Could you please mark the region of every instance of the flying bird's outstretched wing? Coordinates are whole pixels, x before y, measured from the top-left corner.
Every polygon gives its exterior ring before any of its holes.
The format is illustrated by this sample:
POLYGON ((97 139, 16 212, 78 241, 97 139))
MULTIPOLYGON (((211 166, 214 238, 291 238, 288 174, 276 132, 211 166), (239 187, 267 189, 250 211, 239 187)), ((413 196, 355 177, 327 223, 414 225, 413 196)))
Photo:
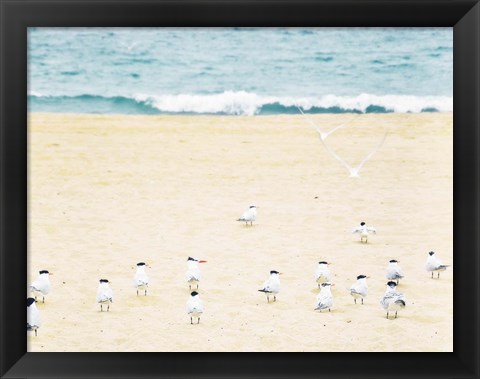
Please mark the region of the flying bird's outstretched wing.
POLYGON ((363 166, 364 166, 367 161, 371 159, 376 152, 380 149, 384 142, 388 134, 388 128, 385 132, 383 137, 379 144, 370 152, 358 166, 357 169, 357 174, 363 166))
POLYGON ((357 117, 357 115, 348 121, 347 123, 341 124, 335 127, 329 131, 328 132, 324 132, 309 118, 306 115, 302 110, 301 108, 297 106, 297 108, 302 115, 305 116, 308 122, 319 134, 321 140, 324 141, 329 135, 333 133, 337 130, 346 126, 351 121, 355 118, 357 117))
POLYGON ((372 158, 374 154, 378 151, 383 144, 388 134, 388 130, 386 130, 384 135, 382 139, 378 145, 367 155, 357 167, 352 167, 342 158, 331 149, 328 146, 321 138, 322 143, 328 152, 336 159, 345 166, 350 173, 350 177, 359 177, 359 172, 366 163, 366 162, 372 158))

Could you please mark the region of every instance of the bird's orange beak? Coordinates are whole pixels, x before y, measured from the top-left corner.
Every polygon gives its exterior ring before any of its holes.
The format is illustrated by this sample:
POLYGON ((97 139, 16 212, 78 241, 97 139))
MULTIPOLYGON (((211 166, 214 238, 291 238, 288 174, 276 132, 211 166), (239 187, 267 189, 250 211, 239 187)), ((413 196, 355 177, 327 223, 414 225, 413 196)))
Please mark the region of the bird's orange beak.
POLYGON ((49 272, 49 275, 53 275, 53 273, 51 272, 49 272))
POLYGON ((200 260, 197 262, 202 263, 206 263, 208 262, 204 260, 200 260))

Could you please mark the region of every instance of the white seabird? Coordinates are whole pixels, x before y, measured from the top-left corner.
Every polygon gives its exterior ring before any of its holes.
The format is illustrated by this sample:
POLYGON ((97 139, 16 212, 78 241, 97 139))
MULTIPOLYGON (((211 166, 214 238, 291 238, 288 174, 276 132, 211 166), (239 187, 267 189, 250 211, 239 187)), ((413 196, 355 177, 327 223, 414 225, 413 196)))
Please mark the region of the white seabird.
POLYGON ((364 301, 364 297, 366 297, 368 293, 368 287, 366 279, 368 278, 367 276, 363 275, 358 275, 357 277, 357 281, 351 286, 350 291, 351 296, 353 296, 355 305, 358 298, 361 298, 361 302, 363 305, 364 301))
POLYGON ((316 306, 315 310, 319 310, 320 312, 324 309, 328 309, 330 313, 330 309, 333 305, 333 296, 331 292, 331 286, 334 285, 327 282, 326 282, 321 284, 321 290, 319 294, 318 294, 316 298, 316 302, 317 308, 316 306))
POLYGON ((387 320, 389 317, 389 311, 395 311, 395 318, 397 318, 397 312, 402 309, 406 307, 406 301, 404 296, 402 293, 396 292, 396 283, 390 280, 387 284, 387 289, 383 297, 381 298, 380 303, 387 312, 387 320))
POLYGON ((147 293, 147 289, 149 281, 149 277, 147 275, 145 270, 147 265, 143 262, 139 262, 138 264, 137 262, 137 268, 136 273, 133 280, 135 288, 137 289, 137 297, 139 293, 139 290, 144 290, 144 294, 146 297, 147 293))
POLYGON ((388 134, 388 129, 384 135, 380 142, 361 162, 358 166, 354 167, 350 166, 346 161, 337 154, 325 143, 323 139, 320 140, 328 152, 346 168, 350 173, 349 177, 360 178, 359 172, 363 167, 373 156, 382 146, 388 134))
POLYGON ((430 250, 427 260, 426 265, 426 269, 427 271, 432 273, 432 279, 435 271, 436 273, 437 271, 437 277, 438 279, 441 271, 445 271, 448 266, 449 268, 449 265, 443 265, 441 261, 436 257, 435 252, 431 251, 430 250))
POLYGON ((37 330, 41 325, 41 319, 40 314, 36 306, 36 302, 34 298, 30 297, 31 298, 27 298, 27 331, 33 331, 35 332, 35 336, 37 336, 37 330))
POLYGON ((398 286, 399 280, 400 278, 401 280, 404 276, 402 271, 399 265, 397 260, 393 259, 389 261, 386 272, 386 278, 389 280, 396 280, 398 286))
POLYGON ((200 263, 204 263, 208 262, 204 260, 199 260, 195 258, 189 257, 188 256, 187 262, 187 266, 186 279, 189 284, 189 288, 192 289, 192 285, 196 285, 196 289, 200 288, 199 287, 199 283, 201 276, 200 270, 198 264, 200 263))
POLYGON ((257 208, 255 205, 251 205, 242 215, 237 221, 242 221, 246 223, 247 226, 249 221, 251 226, 252 224, 253 226, 253 221, 255 221, 257 216, 257 208))
POLYGON ((352 232, 352 235, 356 233, 360 234, 361 240, 359 241, 366 243, 368 243, 368 238, 369 234, 376 234, 376 229, 373 227, 368 227, 365 222, 361 222, 359 226, 355 227, 352 232))
POLYGON ((257 291, 263 292, 266 294, 267 298, 267 302, 269 302, 270 295, 273 295, 274 303, 276 300, 276 295, 279 293, 280 289, 280 281, 279 277, 280 273, 279 272, 275 270, 271 270, 270 273, 270 277, 265 281, 262 289, 261 289, 257 291))
POLYGON ((51 284, 50 281, 49 276, 53 274, 54 273, 51 273, 47 270, 40 270, 39 273, 37 280, 36 280, 31 284, 30 289, 33 294, 36 301, 38 296, 42 295, 43 299, 43 303, 44 303, 45 297, 49 292, 51 288, 51 284))
POLYGON ((100 304, 101 308, 101 311, 103 311, 103 305, 107 303, 107 311, 109 311, 109 307, 112 302, 113 304, 113 292, 111 288, 109 286, 109 281, 106 279, 100 279, 99 281, 99 285, 97 291, 96 301, 100 304))
MULTIPOLYGON (((309 118, 306 115, 298 105, 297 108, 303 116, 307 117, 307 120, 312 127, 317 131, 322 141, 325 141, 328 136, 333 133, 337 130, 346 126, 346 124, 342 124, 338 125, 327 132, 322 131, 318 125, 316 124, 309 118)), ((358 117, 356 115, 354 118, 358 117)), ((350 120, 349 121, 353 120, 353 118, 350 120)))
POLYGON ((325 261, 320 261, 315 272, 315 279, 318 285, 318 288, 320 288, 322 283, 331 281, 330 280, 330 271, 329 266, 328 268, 329 263, 325 261))
POLYGON ((199 324, 200 320, 200 316, 203 314, 204 310, 204 305, 201 299, 200 298, 199 293, 195 291, 193 291, 192 293, 191 291, 191 296, 187 302, 187 312, 190 316, 191 322, 192 325, 193 323, 193 318, 197 318, 197 324, 199 324))

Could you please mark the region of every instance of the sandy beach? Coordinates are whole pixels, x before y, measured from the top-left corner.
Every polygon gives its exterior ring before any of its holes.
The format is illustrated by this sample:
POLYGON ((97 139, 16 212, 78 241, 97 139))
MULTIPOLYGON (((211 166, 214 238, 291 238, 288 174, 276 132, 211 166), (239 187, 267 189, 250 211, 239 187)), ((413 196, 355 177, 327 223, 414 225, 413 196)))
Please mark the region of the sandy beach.
POLYGON ((428 252, 434 250, 445 264, 453 264, 453 125, 451 113, 391 114, 331 114, 307 116, 326 131, 343 123, 348 123, 325 140, 329 147, 354 167, 379 143, 387 129, 389 134, 381 148, 360 171, 360 178, 350 178, 347 169, 330 155, 305 117, 298 115, 253 116, 132 116, 31 113, 29 119, 29 285, 43 268, 52 272, 52 289, 44 304, 37 303, 43 322, 37 337, 28 332, 28 351, 39 352, 259 351, 453 352, 453 271, 451 267, 435 280, 424 270, 428 252), (388 319, 379 301, 385 290, 385 270, 389 259, 397 259, 406 274, 397 289, 406 295, 407 305, 397 319, 388 319), (202 278, 199 291, 206 309, 199 325, 191 325, 185 306, 189 296, 185 275, 189 255, 209 261, 201 266, 202 278), (334 305, 331 312, 314 312, 317 287, 313 275, 320 259, 332 262, 334 305), (151 264, 149 296, 137 296, 132 283, 137 261, 151 264), (280 293, 275 303, 267 303, 265 295, 258 291, 272 269, 282 272, 280 293), (109 312, 101 312, 95 298, 99 278, 109 278, 115 296, 109 312), (369 292, 364 305, 355 305, 348 290, 358 274, 369 275, 369 292), (378 231, 365 245, 350 231, 363 220, 378 231), (251 204, 258 205, 258 219, 251 228, 235 220, 251 204))

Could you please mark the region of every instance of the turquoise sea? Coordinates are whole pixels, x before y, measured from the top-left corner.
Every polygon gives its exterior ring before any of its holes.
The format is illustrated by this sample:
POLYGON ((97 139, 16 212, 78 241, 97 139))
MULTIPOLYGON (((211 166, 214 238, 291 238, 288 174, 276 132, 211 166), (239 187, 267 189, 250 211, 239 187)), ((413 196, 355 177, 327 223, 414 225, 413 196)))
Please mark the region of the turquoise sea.
POLYGON ((28 28, 28 108, 35 112, 63 112, 109 114, 216 114, 239 115, 299 113, 297 106, 310 113, 441 112, 453 110, 453 28, 28 28))

